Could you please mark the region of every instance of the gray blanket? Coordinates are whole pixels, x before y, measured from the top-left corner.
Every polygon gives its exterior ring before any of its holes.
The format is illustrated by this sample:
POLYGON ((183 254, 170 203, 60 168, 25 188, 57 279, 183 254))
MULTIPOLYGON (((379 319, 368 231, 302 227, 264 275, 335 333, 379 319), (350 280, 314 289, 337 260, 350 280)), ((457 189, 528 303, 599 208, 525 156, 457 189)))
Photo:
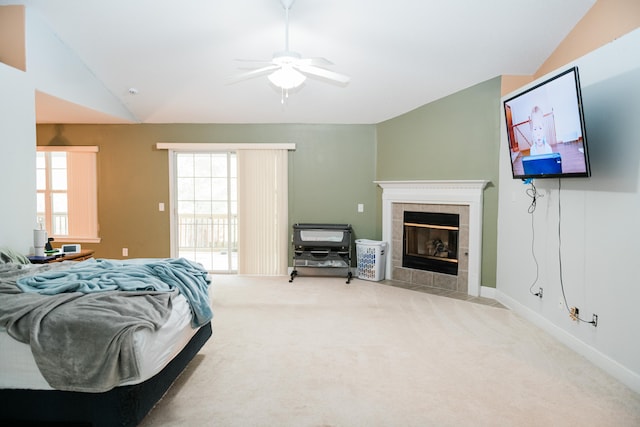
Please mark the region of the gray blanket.
POLYGON ((136 291, 127 292, 113 291, 86 294, 75 292, 47 295, 21 292, 16 285, 16 280, 23 275, 38 271, 68 268, 61 263, 26 269, 19 266, 3 265, 0 269, 0 323, 15 340, 30 344, 34 358, 43 376, 53 388, 61 390, 92 392, 104 392, 124 382, 138 378, 139 374, 133 343, 134 332, 142 328, 157 330, 164 324, 170 315, 173 297, 178 292, 136 291))
POLYGON ((135 291, 167 291, 176 289, 185 296, 190 306, 192 314, 192 326, 197 329, 211 320, 213 314, 209 303, 208 288, 210 282, 208 273, 201 265, 183 258, 169 258, 167 259, 136 259, 124 260, 92 259, 76 263, 69 268, 62 271, 51 271, 19 278, 16 285, 23 291, 51 295, 67 292, 95 293, 112 290, 135 291))

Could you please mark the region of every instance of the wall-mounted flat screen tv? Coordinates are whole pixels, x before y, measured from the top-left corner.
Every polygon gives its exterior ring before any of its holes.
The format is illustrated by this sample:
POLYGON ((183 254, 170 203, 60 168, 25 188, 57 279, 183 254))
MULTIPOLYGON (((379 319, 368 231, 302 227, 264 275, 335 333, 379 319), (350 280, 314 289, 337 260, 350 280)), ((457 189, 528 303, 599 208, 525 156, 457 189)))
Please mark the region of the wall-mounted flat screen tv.
POLYGON ((578 68, 573 67, 515 95, 504 101, 504 107, 510 159, 514 179, 529 179, 563 177, 590 177, 590 171, 578 68))

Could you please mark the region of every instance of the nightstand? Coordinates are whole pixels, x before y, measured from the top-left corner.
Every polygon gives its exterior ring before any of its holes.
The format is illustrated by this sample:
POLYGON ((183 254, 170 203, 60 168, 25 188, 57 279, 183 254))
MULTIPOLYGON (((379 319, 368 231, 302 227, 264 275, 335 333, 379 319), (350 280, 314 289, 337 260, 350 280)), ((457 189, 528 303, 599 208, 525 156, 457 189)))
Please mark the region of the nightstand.
POLYGON ((76 261, 82 261, 87 259, 92 258, 95 251, 88 249, 84 249, 77 253, 67 253, 60 257, 55 260, 56 262, 61 261, 67 261, 71 260, 76 261))
POLYGON ((32 256, 27 256, 31 263, 36 264, 40 264, 56 262, 69 261, 82 261, 88 259, 92 257, 95 251, 88 249, 84 249, 77 253, 65 253, 67 254, 58 253, 42 257, 32 256))

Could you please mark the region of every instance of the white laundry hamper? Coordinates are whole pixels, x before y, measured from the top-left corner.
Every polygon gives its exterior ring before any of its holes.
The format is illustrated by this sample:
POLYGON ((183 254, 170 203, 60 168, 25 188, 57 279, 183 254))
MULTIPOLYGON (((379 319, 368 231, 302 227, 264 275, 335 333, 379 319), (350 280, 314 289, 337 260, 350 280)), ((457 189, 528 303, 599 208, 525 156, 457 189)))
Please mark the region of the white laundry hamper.
POLYGON ((364 239, 356 239, 357 271, 357 278, 366 280, 377 281, 384 280, 385 276, 386 258, 386 254, 387 242, 364 239))

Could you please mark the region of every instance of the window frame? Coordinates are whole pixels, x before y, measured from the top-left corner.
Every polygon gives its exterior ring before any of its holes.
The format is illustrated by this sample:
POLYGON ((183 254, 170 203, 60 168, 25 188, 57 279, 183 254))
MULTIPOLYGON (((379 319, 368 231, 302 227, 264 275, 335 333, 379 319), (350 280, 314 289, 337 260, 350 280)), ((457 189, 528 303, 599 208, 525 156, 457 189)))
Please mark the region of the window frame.
MULTIPOLYGON (((78 189, 72 182, 72 177, 69 176, 69 159, 67 156, 67 201, 68 231, 72 232, 74 227, 71 225, 73 213, 72 205, 74 204, 73 191, 82 191, 84 194, 75 199, 76 201, 82 200, 82 207, 78 208, 83 211, 82 216, 88 211, 91 218, 83 223, 83 228, 88 232, 78 234, 58 235, 51 233, 49 236, 54 238, 56 242, 67 243, 71 242, 76 243, 100 243, 97 202, 97 154, 99 151, 99 146, 37 146, 36 151, 48 153, 52 152, 77 153, 95 153, 92 164, 85 170, 80 173, 87 174, 91 174, 83 177, 83 183, 84 189, 78 189)), ((51 208, 45 211, 45 223, 49 232, 52 218, 51 208)), ((55 191, 50 188, 50 179, 48 175, 46 178, 46 184, 45 195, 55 191)), ((50 172, 49 165, 46 166, 47 176, 50 172)), ((36 194, 43 191, 36 189, 36 194)), ((48 203, 46 199, 44 203, 48 203)))

